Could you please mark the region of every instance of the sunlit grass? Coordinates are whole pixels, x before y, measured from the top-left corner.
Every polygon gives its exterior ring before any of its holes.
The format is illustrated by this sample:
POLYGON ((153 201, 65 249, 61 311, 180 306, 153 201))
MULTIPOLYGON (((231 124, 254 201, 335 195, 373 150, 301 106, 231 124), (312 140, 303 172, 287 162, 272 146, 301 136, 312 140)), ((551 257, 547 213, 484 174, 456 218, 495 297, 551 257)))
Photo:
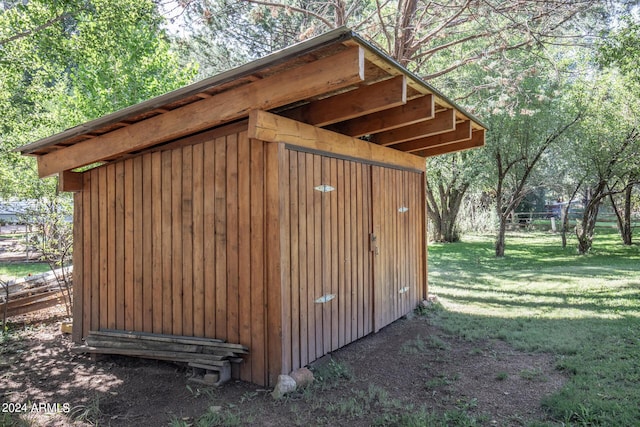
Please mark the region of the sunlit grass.
POLYGON ((561 248, 559 235, 547 233, 515 233, 507 236, 506 258, 496 259, 493 250, 493 238, 488 236, 466 236, 461 244, 435 244, 430 246, 429 273, 430 292, 437 294, 445 309, 438 314, 436 321, 451 332, 469 339, 501 339, 522 350, 551 352, 556 355, 559 369, 566 371, 570 378, 564 389, 544 402, 554 420, 561 423, 588 425, 640 425, 640 391, 637 386, 640 376, 640 245, 623 246, 615 230, 601 228, 595 238, 592 252, 585 256, 577 255, 573 240, 566 249, 561 248))
POLYGON ((20 278, 46 272, 50 270, 48 263, 36 263, 32 262, 24 263, 11 262, 9 263, 0 263, 0 278, 4 280, 15 278, 20 278))

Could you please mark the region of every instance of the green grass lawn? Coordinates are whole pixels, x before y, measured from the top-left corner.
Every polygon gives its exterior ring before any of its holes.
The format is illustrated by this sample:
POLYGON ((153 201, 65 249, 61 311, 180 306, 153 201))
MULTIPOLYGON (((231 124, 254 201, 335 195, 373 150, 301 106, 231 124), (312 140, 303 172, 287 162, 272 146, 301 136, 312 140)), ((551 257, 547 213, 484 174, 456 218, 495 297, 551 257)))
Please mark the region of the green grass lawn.
POLYGON ((37 263, 33 262, 23 263, 12 262, 10 263, 0 263, 0 278, 4 279, 13 278, 19 278, 27 276, 30 274, 37 274, 49 271, 51 269, 47 263, 37 263))
POLYGON ((467 236, 460 244, 431 244, 429 250, 429 278, 430 292, 438 296, 445 309, 436 314, 436 322, 449 331, 469 339, 498 338, 522 350, 548 352, 556 356, 558 369, 567 373, 569 380, 561 391, 545 399, 543 403, 555 421, 569 425, 640 426, 640 245, 624 247, 614 229, 598 229, 591 254, 577 256, 574 239, 565 250, 561 248, 559 235, 544 233, 512 233, 507 236, 505 259, 495 259, 493 249, 493 237, 467 236))

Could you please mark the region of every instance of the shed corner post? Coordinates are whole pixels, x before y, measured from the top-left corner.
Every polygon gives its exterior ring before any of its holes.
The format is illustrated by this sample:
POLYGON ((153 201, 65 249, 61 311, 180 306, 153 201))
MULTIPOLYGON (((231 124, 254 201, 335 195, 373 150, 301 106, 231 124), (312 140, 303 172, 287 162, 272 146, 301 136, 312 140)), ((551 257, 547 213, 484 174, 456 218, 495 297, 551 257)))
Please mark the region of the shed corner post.
MULTIPOLYGON (((84 212, 82 187, 83 179, 83 175, 78 173, 80 180, 80 189, 75 192, 73 196, 73 268, 72 278, 73 288, 73 295, 69 296, 72 303, 72 317, 73 321, 72 336, 72 341, 78 344, 82 344, 82 340, 86 333, 83 320, 85 311, 84 302, 84 289, 85 284, 83 280, 84 274, 84 241, 83 224, 84 212)), ((59 181, 62 185, 62 173, 59 181)))
POLYGON ((427 194, 426 196, 427 185, 426 158, 425 161, 425 168, 422 173, 423 177, 421 181, 423 186, 421 193, 422 197, 423 217, 424 217, 423 224, 423 229, 421 234, 424 240, 422 245, 423 249, 423 260, 421 264, 423 272, 423 280, 421 285, 422 291, 422 301, 426 300, 428 296, 428 239, 429 241, 428 232, 428 215, 427 194))
POLYGON ((287 327, 283 314, 285 304, 284 299, 288 269, 283 265, 287 262, 288 232, 288 223, 286 219, 286 201, 285 194, 288 194, 285 166, 285 148, 284 143, 274 142, 267 142, 265 150, 266 164, 266 182, 265 186, 266 194, 266 233, 267 237, 265 246, 266 258, 267 288, 266 302, 267 306, 266 321, 267 355, 266 359, 267 365, 266 376, 267 386, 275 386, 279 375, 288 373, 288 365, 285 360, 286 354, 284 350, 287 327))

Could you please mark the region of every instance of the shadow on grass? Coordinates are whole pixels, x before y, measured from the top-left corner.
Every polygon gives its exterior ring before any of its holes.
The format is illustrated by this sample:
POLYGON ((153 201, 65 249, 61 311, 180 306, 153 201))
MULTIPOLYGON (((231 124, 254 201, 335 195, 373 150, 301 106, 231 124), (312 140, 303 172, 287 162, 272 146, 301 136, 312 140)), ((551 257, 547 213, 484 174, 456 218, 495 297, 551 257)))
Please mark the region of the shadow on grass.
POLYGON ((518 350, 552 353, 556 358, 556 368, 568 376, 567 384, 558 392, 545 398, 541 403, 547 410, 551 419, 565 425, 586 425, 621 426, 640 425, 640 392, 637 386, 640 380, 640 322, 637 316, 623 316, 617 319, 588 318, 574 319, 554 319, 534 317, 510 318, 475 315, 445 309, 434 317, 434 322, 448 332, 470 340, 499 339, 508 343, 518 350))
POLYGON ((618 243, 615 234, 606 231, 591 255, 579 256, 555 246, 554 236, 539 233, 526 237, 517 236, 507 240, 507 258, 498 260, 493 256, 491 239, 481 237, 459 245, 437 245, 430 248, 430 290, 439 296, 444 308, 434 314, 434 322, 450 332, 467 339, 501 339, 521 350, 547 352, 555 355, 558 369, 569 375, 569 381, 561 391, 545 399, 543 403, 553 419, 566 425, 594 425, 619 426, 640 425, 640 388, 636 387, 640 380, 640 246, 624 246, 618 243))

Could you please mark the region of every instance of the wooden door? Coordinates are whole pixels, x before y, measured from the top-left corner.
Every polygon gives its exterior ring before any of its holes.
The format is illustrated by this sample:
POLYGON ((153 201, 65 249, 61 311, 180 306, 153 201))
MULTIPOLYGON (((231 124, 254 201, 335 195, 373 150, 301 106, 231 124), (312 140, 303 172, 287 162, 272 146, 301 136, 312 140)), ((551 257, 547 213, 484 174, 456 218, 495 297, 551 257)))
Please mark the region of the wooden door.
POLYGON ((288 253, 288 287, 285 291, 284 318, 285 365, 294 369, 305 365, 322 356, 373 332, 372 257, 369 247, 369 238, 372 228, 371 195, 371 166, 355 161, 327 157, 319 154, 288 150, 287 161, 289 192, 287 196, 290 249, 288 253))
POLYGON ((373 198, 372 202, 373 220, 373 233, 370 239, 374 257, 373 267, 374 271, 374 331, 378 330, 413 310, 417 299, 422 274, 421 263, 426 248, 422 247, 423 238, 421 234, 424 211, 420 196, 422 175, 415 172, 372 166, 372 177, 373 198))

